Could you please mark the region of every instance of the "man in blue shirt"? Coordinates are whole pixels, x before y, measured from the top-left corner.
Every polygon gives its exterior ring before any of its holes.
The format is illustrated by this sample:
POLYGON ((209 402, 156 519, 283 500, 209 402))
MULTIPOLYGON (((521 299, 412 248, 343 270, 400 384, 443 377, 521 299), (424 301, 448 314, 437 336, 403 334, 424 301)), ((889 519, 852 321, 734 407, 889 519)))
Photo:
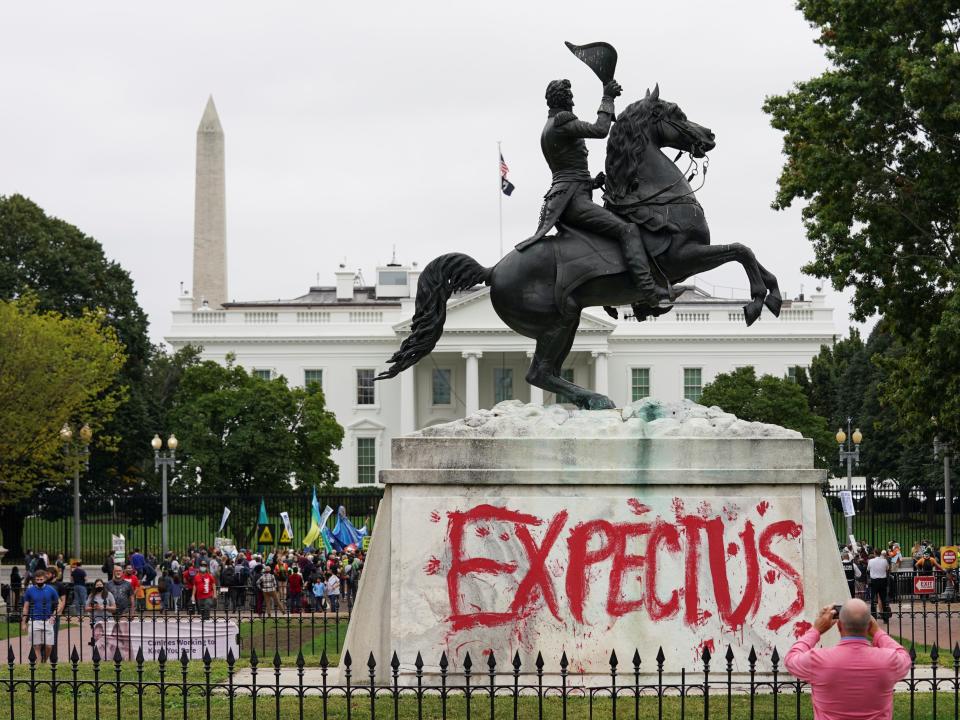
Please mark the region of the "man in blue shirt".
POLYGON ((56 590, 47 584, 47 571, 37 570, 34 577, 34 584, 28 588, 24 594, 22 611, 21 632, 26 634, 28 629, 28 620, 31 640, 34 650, 43 662, 47 660, 56 640, 55 620, 60 614, 60 597, 56 590))
POLYGON ((141 552, 139 548, 135 548, 130 558, 130 563, 137 575, 138 579, 143 579, 144 571, 144 567, 146 563, 145 557, 141 552))

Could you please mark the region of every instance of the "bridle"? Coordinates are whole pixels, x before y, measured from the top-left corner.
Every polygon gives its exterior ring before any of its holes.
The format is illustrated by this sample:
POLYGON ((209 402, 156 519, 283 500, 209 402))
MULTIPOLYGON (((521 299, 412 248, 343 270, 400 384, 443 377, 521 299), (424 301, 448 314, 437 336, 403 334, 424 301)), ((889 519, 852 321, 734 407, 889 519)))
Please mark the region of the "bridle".
POLYGON ((686 152, 690 158, 688 166, 678 179, 669 185, 650 195, 627 205, 616 205, 617 210, 629 209, 648 204, 672 204, 699 191, 704 186, 709 165, 709 158, 706 152, 702 151, 702 145, 697 137, 693 135, 687 127, 661 114, 655 119, 658 125, 667 124, 674 128, 678 133, 689 141, 693 147, 693 151, 679 151, 673 160, 675 164, 686 152), (652 203, 651 201, 669 191, 685 179, 689 183, 699 174, 701 174, 701 183, 698 187, 680 195, 673 197, 662 203, 652 203), (701 167, 693 153, 699 149, 703 153, 702 174, 701 167))

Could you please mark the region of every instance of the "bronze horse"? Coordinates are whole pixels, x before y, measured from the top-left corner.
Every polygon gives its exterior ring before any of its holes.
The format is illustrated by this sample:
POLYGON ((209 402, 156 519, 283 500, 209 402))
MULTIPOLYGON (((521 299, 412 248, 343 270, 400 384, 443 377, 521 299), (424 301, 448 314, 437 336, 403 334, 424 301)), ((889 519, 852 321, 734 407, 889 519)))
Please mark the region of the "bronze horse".
MULTIPOLYGON (((521 251, 513 250, 491 268, 485 268, 463 253, 449 253, 428 263, 420 275, 411 332, 388 362, 392 365, 376 379, 391 378, 431 353, 441 335, 450 294, 482 283, 489 285, 492 305, 505 324, 516 332, 536 341, 535 353, 526 376, 527 383, 551 392, 564 394, 582 409, 606 409, 616 407, 609 398, 564 380, 559 373, 573 343, 584 307, 629 305, 635 302, 638 294, 624 266, 618 241, 560 226, 559 233, 521 251)), ((712 246, 705 216, 684 173, 660 149, 667 146, 699 158, 715 147, 713 132, 691 121, 676 104, 660 99, 658 88, 627 107, 618 117, 607 143, 604 202, 607 208, 639 225, 661 283, 667 286, 734 260, 742 265, 749 279, 751 299, 743 308, 746 324, 753 325, 765 304, 774 315, 780 315, 781 297, 775 276, 758 263, 752 251, 740 243, 712 246)), ((665 308, 650 308, 641 316, 660 314, 665 308)))

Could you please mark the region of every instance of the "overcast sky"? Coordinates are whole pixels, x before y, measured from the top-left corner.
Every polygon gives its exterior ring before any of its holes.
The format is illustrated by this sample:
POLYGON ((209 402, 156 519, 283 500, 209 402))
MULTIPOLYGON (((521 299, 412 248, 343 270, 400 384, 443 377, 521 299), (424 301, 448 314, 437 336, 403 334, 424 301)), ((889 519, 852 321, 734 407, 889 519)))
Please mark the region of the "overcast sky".
MULTIPOLYGON (((517 191, 503 202, 504 245, 508 248, 533 232, 550 175, 538 146, 544 115, 543 87, 556 76, 572 79, 578 113, 591 117, 601 97, 600 83, 562 44, 605 40, 618 48, 622 107, 659 81, 662 97, 679 103, 691 119, 710 127, 718 136, 706 185, 699 193, 716 244, 738 241, 749 244, 791 297, 821 283, 801 275, 799 267, 813 256, 796 208, 778 213, 769 208, 781 162, 781 139, 760 109, 764 98, 822 71, 826 64, 813 32, 788 0, 665 2, 445 2, 290 3, 142 2, 7 3, 0 26, 0 97, 0 195, 20 193, 96 238, 132 275, 157 342, 168 328, 180 281, 191 286, 195 135, 208 95, 213 94, 226 135, 229 296, 234 300, 295 297, 315 283, 330 285, 338 262, 362 269, 369 282, 376 264, 389 261, 395 245, 398 261, 425 263, 442 252, 465 251, 486 265, 498 257, 498 139, 517 191)), ((748 286, 740 266, 728 265, 702 277, 724 294, 748 286)), ((849 306, 845 295, 829 292, 839 334, 846 331, 849 306)), ((590 142, 592 170, 603 169, 604 142, 590 142)))

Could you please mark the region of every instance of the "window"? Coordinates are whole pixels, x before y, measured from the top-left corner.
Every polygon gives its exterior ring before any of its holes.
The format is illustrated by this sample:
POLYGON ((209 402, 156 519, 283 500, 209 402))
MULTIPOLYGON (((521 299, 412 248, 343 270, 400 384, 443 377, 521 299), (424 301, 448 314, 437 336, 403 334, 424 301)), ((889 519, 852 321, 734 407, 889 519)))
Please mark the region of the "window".
POLYGON ((631 402, 635 402, 642 399, 650 396, 650 368, 631 368, 631 402))
POLYGON ((304 369, 304 386, 307 387, 312 383, 316 383, 322 387, 323 375, 323 369, 304 369))
POLYGON ((792 366, 787 368, 786 378, 789 382, 796 383, 798 382, 799 373, 803 370, 797 366, 792 366))
POLYGON ((451 405, 451 369, 434 368, 432 372, 432 405, 451 405))
POLYGON ((374 369, 357 369, 357 405, 371 405, 375 404, 374 369))
POLYGON ((253 369, 253 375, 261 379, 268 380, 272 380, 272 371, 269 369, 253 369))
POLYGON ((407 271, 381 271, 379 274, 379 284, 383 285, 402 286, 407 284, 407 271))
POLYGON ((702 392, 702 372, 701 368, 684 368, 683 374, 684 384, 684 398, 695 402, 699 402, 702 392))
MULTIPOLYGON (((561 379, 565 380, 571 383, 574 383, 574 368, 562 368, 560 374, 561 379)), ((574 401, 572 397, 559 391, 556 395, 556 401, 558 404, 571 403, 571 405, 574 401)))
POLYGON ((376 438, 362 437, 357 439, 357 480, 359 484, 372 484, 376 482, 376 438))
POLYGON ((513 399, 513 372, 512 368, 494 368, 494 402, 497 403, 507 400, 513 399))

